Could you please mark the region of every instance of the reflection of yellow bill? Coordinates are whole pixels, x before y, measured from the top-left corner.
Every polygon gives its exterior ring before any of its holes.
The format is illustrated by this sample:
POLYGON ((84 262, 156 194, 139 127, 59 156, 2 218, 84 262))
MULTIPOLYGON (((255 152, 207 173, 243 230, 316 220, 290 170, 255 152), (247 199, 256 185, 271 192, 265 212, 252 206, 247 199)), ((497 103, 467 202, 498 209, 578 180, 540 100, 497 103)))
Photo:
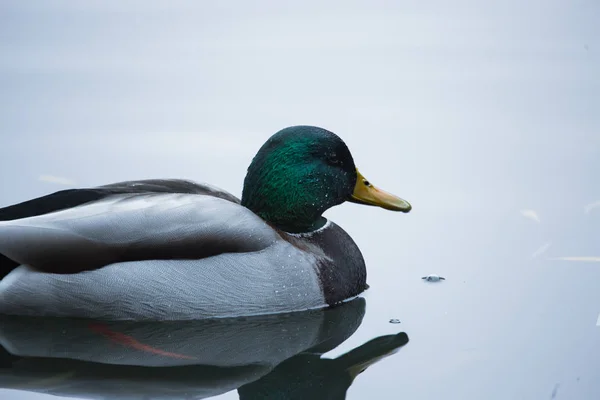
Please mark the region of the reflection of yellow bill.
POLYGON ((354 381, 358 375, 365 371, 366 369, 380 361, 385 358, 397 352, 400 349, 394 349, 388 353, 374 358, 369 360, 364 361, 364 362, 353 366, 347 369, 352 381, 354 381))
POLYGON ((551 259, 556 260, 569 261, 586 262, 600 262, 600 257, 592 256, 572 256, 570 257, 556 257, 551 259))

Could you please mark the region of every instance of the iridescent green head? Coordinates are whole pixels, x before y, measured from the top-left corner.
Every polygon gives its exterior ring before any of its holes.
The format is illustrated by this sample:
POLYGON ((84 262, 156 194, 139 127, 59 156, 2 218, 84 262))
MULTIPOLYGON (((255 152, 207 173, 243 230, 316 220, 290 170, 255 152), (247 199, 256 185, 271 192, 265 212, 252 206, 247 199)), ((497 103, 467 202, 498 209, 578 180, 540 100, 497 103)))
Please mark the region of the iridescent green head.
POLYGON ((248 169, 243 188, 242 204, 266 221, 287 232, 309 232, 322 226, 325 221, 322 215, 325 210, 346 201, 379 206, 390 210, 408 212, 411 208, 410 204, 404 200, 375 188, 358 172, 350 152, 345 144, 337 135, 324 129, 310 126, 294 126, 282 130, 273 135, 259 150, 248 169))

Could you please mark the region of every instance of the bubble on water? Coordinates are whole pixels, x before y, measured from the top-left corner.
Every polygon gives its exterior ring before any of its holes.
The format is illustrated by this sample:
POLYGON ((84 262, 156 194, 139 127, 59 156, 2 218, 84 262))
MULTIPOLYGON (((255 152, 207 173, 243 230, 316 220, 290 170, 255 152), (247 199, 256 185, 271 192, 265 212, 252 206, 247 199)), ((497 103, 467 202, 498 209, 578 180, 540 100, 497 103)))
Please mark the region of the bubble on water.
POLYGON ((390 323, 395 324, 399 324, 402 322, 398 319, 392 318, 394 319, 390 319, 389 322, 390 323))
POLYGON ((437 275, 435 274, 429 274, 431 275, 423 276, 422 279, 429 282, 437 282, 441 280, 445 280, 445 278, 437 275))

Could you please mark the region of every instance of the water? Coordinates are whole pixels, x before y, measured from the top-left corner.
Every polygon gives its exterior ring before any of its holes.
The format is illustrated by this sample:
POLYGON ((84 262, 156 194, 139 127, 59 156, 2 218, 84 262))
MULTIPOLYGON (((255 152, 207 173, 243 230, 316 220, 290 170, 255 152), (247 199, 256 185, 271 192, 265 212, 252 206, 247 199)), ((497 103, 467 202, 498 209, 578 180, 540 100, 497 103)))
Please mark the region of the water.
POLYGON ((365 300, 360 298, 338 307, 324 311, 311 311, 279 316, 265 316, 248 318, 167 323, 104 323, 58 319, 4 318, 2 322, 3 345, 13 354, 26 355, 22 360, 5 355, 5 364, 13 365, 2 374, 3 386, 66 396, 86 397, 151 398, 206 398, 238 389, 241 398, 337 398, 346 391, 357 375, 379 360, 396 352, 409 341, 406 333, 380 336, 335 359, 321 358, 322 354, 336 347, 355 332, 364 318, 365 300), (144 338, 142 343, 134 338, 144 338))
POLYGON ((347 399, 599 399, 600 319, 600 192, 597 175, 600 170, 600 76, 599 29, 595 17, 600 10, 596 3, 539 2, 447 3, 304 2, 295 6, 273 2, 165 3, 81 4, 53 1, 32 5, 10 0, 3 3, 0 46, 5 57, 0 63, 0 183, 0 206, 74 186, 90 186, 131 179, 174 177, 211 182, 239 196, 246 167, 265 138, 283 127, 298 124, 320 125, 341 135, 351 149, 358 167, 369 181, 410 201, 414 208, 407 216, 348 203, 326 212, 357 241, 367 262, 369 290, 359 299, 331 312, 235 323, 231 327, 109 325, 101 327, 66 321, 33 322, 2 319, 0 340, 31 356, 75 356, 76 360, 26 359, 0 373, 1 398, 37 400, 51 397, 44 392, 79 398, 195 398, 212 395, 214 399, 265 398, 293 389, 303 397, 347 392, 347 399), (213 359, 245 362, 218 370, 188 365, 213 349, 213 359), (92 363, 101 360, 174 364, 160 369, 92 363), (435 273, 446 280, 430 283, 420 278, 435 273), (355 373, 368 365, 350 384, 347 366, 355 373))

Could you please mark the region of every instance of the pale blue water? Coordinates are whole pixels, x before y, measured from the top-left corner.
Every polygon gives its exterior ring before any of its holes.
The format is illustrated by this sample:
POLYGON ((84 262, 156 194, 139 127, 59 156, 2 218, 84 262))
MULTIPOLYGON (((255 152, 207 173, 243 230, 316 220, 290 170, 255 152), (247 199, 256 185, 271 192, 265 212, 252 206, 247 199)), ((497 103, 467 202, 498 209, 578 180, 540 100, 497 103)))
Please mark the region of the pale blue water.
POLYGON ((215 372, 187 366, 170 373, 137 368, 109 367, 83 361, 23 360, 0 373, 0 388, 2 398, 35 400, 50 397, 38 391, 87 398, 197 398, 238 399, 238 385, 246 398, 286 398, 280 387, 325 396, 348 387, 347 399, 599 399, 597 372, 600 367, 600 188, 597 177, 600 170, 600 50, 597 2, 494 2, 489 4, 382 2, 306 2, 293 6, 277 2, 220 2, 216 5, 193 2, 4 2, 0 6, 0 124, 0 207, 65 188, 155 177, 176 177, 211 182, 239 196, 246 167, 262 142, 278 129, 295 124, 319 125, 337 133, 347 142, 361 171, 371 182, 410 201, 415 208, 407 216, 347 203, 326 213, 358 242, 367 262, 371 289, 348 311, 327 325, 329 316, 311 314, 308 322, 297 323, 292 337, 289 318, 244 330, 242 324, 206 335, 206 329, 150 329, 154 336, 136 327, 110 326, 95 330, 64 322, 62 327, 1 322, 0 344, 19 342, 21 350, 39 355, 62 354, 96 360, 149 358, 153 363, 200 359, 207 349, 221 349, 230 361, 245 355, 246 368, 215 372), (346 364, 317 358, 334 359, 353 350, 373 363, 349 385, 346 364), (445 281, 430 284, 420 278, 431 273, 446 277, 445 281), (404 342, 404 332, 409 341, 395 353, 374 361, 404 342))

